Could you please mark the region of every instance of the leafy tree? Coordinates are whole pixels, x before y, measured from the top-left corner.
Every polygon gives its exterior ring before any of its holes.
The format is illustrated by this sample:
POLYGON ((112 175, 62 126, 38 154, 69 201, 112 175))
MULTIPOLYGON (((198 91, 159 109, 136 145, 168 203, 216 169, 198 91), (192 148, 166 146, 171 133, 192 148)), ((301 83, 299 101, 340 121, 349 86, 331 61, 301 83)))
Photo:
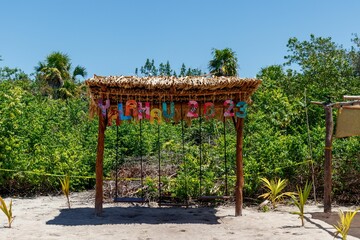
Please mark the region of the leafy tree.
POLYGON ((65 80, 64 85, 60 88, 58 90, 58 96, 63 99, 67 99, 72 98, 79 95, 81 92, 81 88, 76 84, 70 80, 65 80))
POLYGON ((143 67, 142 65, 139 72, 145 76, 156 76, 158 75, 158 71, 155 65, 155 62, 153 58, 151 61, 148 59, 146 59, 146 61, 143 67))
POLYGON ((171 68, 169 61, 167 61, 166 64, 162 63, 159 64, 159 68, 158 73, 159 71, 159 76, 172 76, 173 74, 173 70, 171 68))
MULTIPOLYGON (((292 68, 285 71, 281 66, 272 66, 262 69, 257 77, 264 81, 253 97, 254 103, 249 109, 250 113, 244 141, 244 148, 248 156, 245 162, 245 171, 255 173, 249 176, 251 184, 245 185, 255 190, 256 175, 261 172, 268 177, 278 177, 287 178, 293 183, 300 180, 294 176, 302 176, 302 181, 309 180, 312 173, 311 167, 304 163, 310 159, 313 163, 314 175, 320 176, 314 179, 315 186, 320 186, 323 172, 323 150, 325 126, 323 115, 323 109, 309 106, 309 100, 322 100, 326 97, 340 98, 345 94, 357 93, 359 89, 359 79, 354 72, 354 65, 357 54, 355 49, 347 50, 337 45, 328 38, 316 38, 312 35, 309 41, 301 42, 293 38, 289 40, 291 54, 285 58, 292 68), (307 106, 310 122, 308 131, 305 113, 307 106), (304 96, 305 88, 307 92, 307 99, 306 103, 304 96), (254 151, 261 146, 261 151, 254 151), (311 156, 309 150, 310 145, 312 149, 311 156)), ((358 196, 355 185, 341 173, 350 172, 351 179, 359 175, 358 147, 360 142, 357 136, 349 139, 338 139, 334 141, 333 152, 334 167, 333 176, 334 196, 338 199, 354 199, 353 195, 358 196), (353 192, 348 196, 342 196, 344 191, 353 192)))
MULTIPOLYGON (((0 67, 0 81, 7 80, 13 80, 11 81, 20 80, 29 80, 29 76, 22 71, 21 69, 17 68, 12 68, 5 66, 4 67, 0 67)), ((0 56, 0 61, 3 61, 1 54, 0 56)))
POLYGON ((87 72, 85 67, 81 66, 78 65, 78 67, 77 65, 73 71, 71 79, 74 81, 72 82, 76 82, 77 78, 75 77, 80 76, 84 78, 87 76, 87 72))
MULTIPOLYGON (((172 69, 170 64, 168 60, 166 63, 160 63, 158 69, 155 65, 155 63, 154 59, 150 60, 151 59, 147 59, 144 65, 140 67, 140 73, 144 76, 177 76, 176 71, 172 69)), ((196 68, 186 68, 186 65, 183 63, 181 67, 179 77, 192 76, 201 76, 203 73, 200 69, 196 68)), ((135 75, 138 75, 139 69, 135 67, 135 75)))
POLYGON ((203 73, 200 69, 196 68, 186 68, 186 65, 183 63, 181 67, 179 77, 192 76, 201 76, 203 73))
POLYGON ((179 76, 183 77, 186 76, 186 67, 184 63, 183 63, 181 67, 179 76))
MULTIPOLYGON (((0 82, 0 132, 0 168, 13 170, 15 172, 1 172, 0 181, 0 193, 22 192, 24 194, 41 191, 50 191, 58 188, 59 184, 57 177, 46 176, 45 173, 56 174, 63 174, 68 173, 72 176, 80 176, 92 175, 95 167, 93 160, 95 156, 96 140, 96 121, 88 121, 88 100, 73 98, 66 101, 56 100, 35 96, 22 81, 6 81, 0 82)), ((79 190, 88 185, 89 181, 73 177, 73 187, 79 190)))
POLYGON ((170 66, 170 64, 168 60, 167 63, 165 65, 165 75, 167 76, 171 76, 173 71, 172 70, 170 66))
POLYGON ((347 50, 333 42, 331 38, 315 37, 314 35, 310 35, 310 41, 300 41, 296 38, 290 38, 287 45, 290 54, 284 58, 288 60, 284 65, 292 66, 294 63, 300 67, 300 72, 294 71, 289 71, 291 77, 287 83, 289 93, 297 95, 303 95, 305 88, 308 89, 309 97, 313 99, 322 100, 328 99, 330 97, 335 98, 339 98, 346 94, 357 94, 359 84, 359 79, 354 77, 354 71, 351 54, 347 50))
POLYGON ((18 80, 29 80, 29 76, 22 71, 21 69, 17 68, 11 68, 4 66, 6 67, 0 68, 0 81, 5 80, 9 80, 13 81, 18 80))
POLYGON ((54 52, 49 54, 43 62, 39 62, 35 69, 37 73, 37 77, 40 82, 44 82, 51 87, 54 91, 54 97, 58 98, 59 94, 58 90, 63 87, 65 82, 67 81, 75 83, 77 75, 78 76, 86 77, 87 73, 84 67, 77 65, 72 71, 71 59, 67 54, 60 52, 54 52))
POLYGON ((212 51, 213 59, 209 61, 209 65, 208 66, 210 73, 216 76, 236 76, 238 72, 237 71, 237 64, 238 58, 237 60, 236 54, 233 50, 229 48, 226 48, 221 50, 219 49, 213 49, 212 51))
POLYGON ((203 74, 201 70, 197 68, 193 69, 192 68, 188 68, 187 73, 186 71, 186 76, 201 76, 203 74))
POLYGON ((146 76, 170 76, 174 75, 174 71, 171 68, 169 61, 168 61, 164 64, 165 63, 160 63, 158 68, 156 68, 155 63, 155 62, 152 58, 151 62, 148 58, 145 63, 145 65, 140 68, 142 74, 146 76))
POLYGON ((354 72, 356 77, 360 77, 360 39, 356 33, 353 38, 352 41, 356 46, 359 49, 357 49, 353 46, 351 49, 350 54, 352 58, 352 63, 354 70, 354 72))
POLYGON ((159 66, 159 76, 165 76, 165 65, 162 63, 160 63, 159 66))

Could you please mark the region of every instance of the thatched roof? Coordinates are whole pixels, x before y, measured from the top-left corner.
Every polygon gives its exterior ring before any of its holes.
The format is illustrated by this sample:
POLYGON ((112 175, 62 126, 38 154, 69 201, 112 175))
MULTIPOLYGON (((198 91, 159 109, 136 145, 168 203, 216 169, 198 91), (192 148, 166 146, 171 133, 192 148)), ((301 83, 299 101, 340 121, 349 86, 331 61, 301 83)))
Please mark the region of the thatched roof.
POLYGON ((186 102, 192 99, 204 101, 220 102, 230 98, 248 101, 250 97, 256 90, 261 83, 261 80, 257 79, 230 77, 203 77, 199 76, 185 77, 172 77, 163 76, 147 77, 125 76, 94 76, 84 82, 89 88, 90 95, 93 100, 104 98, 110 99, 112 103, 116 103, 120 99, 128 98, 140 101, 151 101, 155 102, 170 101, 186 102))

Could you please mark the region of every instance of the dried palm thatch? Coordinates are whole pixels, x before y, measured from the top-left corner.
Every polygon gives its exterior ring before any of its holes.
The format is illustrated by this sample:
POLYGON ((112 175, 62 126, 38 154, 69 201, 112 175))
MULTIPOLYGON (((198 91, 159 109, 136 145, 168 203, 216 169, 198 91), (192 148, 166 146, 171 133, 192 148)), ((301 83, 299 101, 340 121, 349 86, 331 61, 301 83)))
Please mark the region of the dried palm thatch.
POLYGON ((96 105, 98 99, 110 99, 111 105, 115 105, 120 101, 125 101, 131 99, 139 101, 147 101, 155 103, 159 103, 163 101, 171 101, 184 103, 190 100, 196 100, 200 102, 212 102, 216 104, 221 104, 227 99, 233 99, 236 101, 243 101, 250 102, 250 97, 256 90, 262 81, 258 79, 231 77, 203 77, 199 76, 185 77, 160 76, 152 77, 120 76, 99 76, 95 75, 84 82, 88 86, 91 99, 91 108, 90 112, 94 114, 97 108, 96 105))

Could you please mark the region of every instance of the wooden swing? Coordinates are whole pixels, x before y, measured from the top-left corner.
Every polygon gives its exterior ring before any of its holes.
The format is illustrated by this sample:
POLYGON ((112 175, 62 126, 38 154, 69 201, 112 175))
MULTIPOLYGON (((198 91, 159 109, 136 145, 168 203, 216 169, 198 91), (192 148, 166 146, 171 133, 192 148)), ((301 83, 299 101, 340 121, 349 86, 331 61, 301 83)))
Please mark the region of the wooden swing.
POLYGON ((220 196, 210 195, 203 195, 202 186, 202 164, 203 160, 202 151, 202 118, 200 115, 199 120, 199 124, 200 140, 199 149, 200 165, 200 169, 199 173, 200 182, 199 191, 200 195, 198 198, 199 201, 204 201, 223 200, 227 200, 231 198, 228 193, 228 174, 227 159, 227 155, 226 134, 226 119, 227 118, 223 117, 223 127, 224 147, 224 158, 225 178, 225 192, 224 194, 220 196))
MULTIPOLYGON (((118 165, 119 159, 119 153, 120 155, 119 148, 119 127, 117 123, 116 128, 116 161, 115 182, 115 193, 114 202, 138 203, 143 203, 146 201, 143 195, 143 191, 141 197, 119 197, 118 194, 118 177, 119 163, 118 165)), ((140 163, 140 188, 144 190, 144 186, 143 179, 144 178, 143 171, 143 167, 142 138, 142 120, 140 120, 139 133, 140 163)))

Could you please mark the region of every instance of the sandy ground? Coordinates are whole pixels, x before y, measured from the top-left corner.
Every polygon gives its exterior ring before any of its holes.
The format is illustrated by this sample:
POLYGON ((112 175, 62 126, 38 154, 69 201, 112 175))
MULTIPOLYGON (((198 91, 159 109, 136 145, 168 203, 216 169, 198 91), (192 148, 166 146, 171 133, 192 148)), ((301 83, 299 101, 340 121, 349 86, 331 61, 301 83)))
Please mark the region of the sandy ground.
MULTIPOLYGON (((0 212, 0 239, 42 239, 46 240, 57 239, 125 239, 145 240, 158 239, 210 239, 214 240, 247 239, 299 239, 303 240, 310 239, 334 239, 333 235, 334 229, 330 223, 337 221, 337 214, 323 215, 321 206, 310 205, 306 206, 306 218, 305 227, 300 227, 300 221, 297 216, 289 213, 296 209, 290 206, 279 206, 276 211, 260 212, 254 207, 248 207, 243 210, 243 216, 234 218, 234 206, 222 206, 214 208, 202 207, 179 208, 157 207, 152 204, 141 206, 128 204, 112 203, 104 203, 104 216, 96 217, 94 213, 94 205, 93 192, 84 192, 82 193, 72 193, 71 198, 72 209, 67 209, 66 201, 64 196, 45 196, 33 198, 13 198, 13 213, 16 217, 11 228, 4 227, 7 223, 5 216, 0 212)), ((355 239, 360 239, 360 213, 352 224, 352 236, 348 236, 348 240, 355 239)), ((335 213, 337 208, 333 207, 335 213)), ((7 203, 11 200, 7 198, 7 203)))

